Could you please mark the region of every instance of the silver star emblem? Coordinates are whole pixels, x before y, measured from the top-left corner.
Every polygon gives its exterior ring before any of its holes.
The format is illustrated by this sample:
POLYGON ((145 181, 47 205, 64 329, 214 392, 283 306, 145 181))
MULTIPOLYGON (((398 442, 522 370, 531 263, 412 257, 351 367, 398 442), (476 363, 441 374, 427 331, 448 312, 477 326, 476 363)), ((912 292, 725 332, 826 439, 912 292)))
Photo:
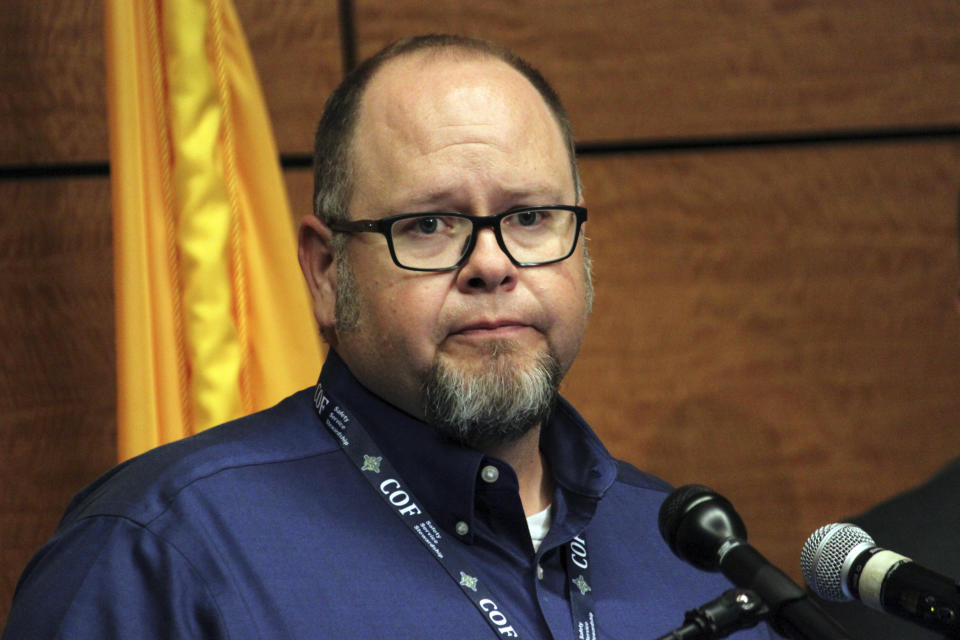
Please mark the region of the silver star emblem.
POLYGON ((460 586, 468 588, 476 592, 477 590, 478 578, 470 576, 461 571, 460 574, 460 586))
POLYGON ((363 471, 371 471, 376 473, 380 473, 380 465, 383 457, 374 457, 364 454, 363 457, 363 463, 361 469, 363 471))
POLYGON ((577 588, 578 588, 582 595, 586 595, 591 589, 591 588, 581 574, 580 576, 573 580, 572 581, 577 588))

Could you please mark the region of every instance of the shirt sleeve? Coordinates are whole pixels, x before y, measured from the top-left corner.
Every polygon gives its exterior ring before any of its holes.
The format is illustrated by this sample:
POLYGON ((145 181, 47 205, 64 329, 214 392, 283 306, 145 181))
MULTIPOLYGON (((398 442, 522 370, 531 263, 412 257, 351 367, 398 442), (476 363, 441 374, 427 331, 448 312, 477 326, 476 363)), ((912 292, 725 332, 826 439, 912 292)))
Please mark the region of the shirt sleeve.
POLYGON ((178 549, 139 524, 123 518, 98 516, 79 521, 53 539, 31 560, 18 584, 2 640, 20 640, 44 638, 94 639, 113 638, 135 638, 145 640, 164 638, 227 638, 216 603, 200 576, 178 549))

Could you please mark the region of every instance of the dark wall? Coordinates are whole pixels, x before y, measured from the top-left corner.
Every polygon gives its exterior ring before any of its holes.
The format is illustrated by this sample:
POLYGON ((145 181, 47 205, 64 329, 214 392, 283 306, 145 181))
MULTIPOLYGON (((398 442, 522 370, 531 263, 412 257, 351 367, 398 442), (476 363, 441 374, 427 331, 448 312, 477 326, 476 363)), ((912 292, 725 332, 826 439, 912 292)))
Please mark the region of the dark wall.
MULTIPOLYGON (((491 38, 513 47, 544 70, 568 105, 580 145, 598 294, 586 346, 562 389, 595 426, 614 453, 673 482, 710 484, 736 503, 758 548, 797 578, 799 549, 811 530, 919 482, 960 451, 960 325, 953 301, 958 279, 955 220, 960 184, 960 8, 954 0, 907 3, 896 1, 772 0, 747 3, 601 2, 419 2, 235 0, 265 88, 296 217, 309 212, 310 171, 304 166, 320 106, 346 66, 399 36, 428 31, 452 31, 491 38)), ((0 619, 4 620, 17 577, 34 550, 49 536, 71 495, 115 462, 115 382, 111 231, 101 2, 8 0, 0 14, 0 329, 5 345, 0 360, 0 619)))

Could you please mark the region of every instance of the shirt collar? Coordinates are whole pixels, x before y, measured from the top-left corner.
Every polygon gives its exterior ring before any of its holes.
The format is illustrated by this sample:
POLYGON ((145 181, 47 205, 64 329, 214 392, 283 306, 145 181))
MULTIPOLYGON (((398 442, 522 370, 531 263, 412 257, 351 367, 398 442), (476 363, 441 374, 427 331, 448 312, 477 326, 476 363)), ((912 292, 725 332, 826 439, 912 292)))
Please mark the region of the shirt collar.
MULTIPOLYGON (((429 425, 396 408, 368 390, 356 379, 336 352, 330 349, 320 376, 324 390, 354 415, 441 527, 452 532, 460 521, 464 522, 473 530, 477 484, 482 468, 492 464, 501 472, 498 482, 517 491, 517 480, 509 466, 501 460, 442 439, 429 425)), ((541 434, 541 448, 550 465, 556 484, 568 493, 567 500, 580 498, 594 504, 613 483, 616 477, 616 463, 590 428, 569 403, 560 398, 556 410, 541 434)))

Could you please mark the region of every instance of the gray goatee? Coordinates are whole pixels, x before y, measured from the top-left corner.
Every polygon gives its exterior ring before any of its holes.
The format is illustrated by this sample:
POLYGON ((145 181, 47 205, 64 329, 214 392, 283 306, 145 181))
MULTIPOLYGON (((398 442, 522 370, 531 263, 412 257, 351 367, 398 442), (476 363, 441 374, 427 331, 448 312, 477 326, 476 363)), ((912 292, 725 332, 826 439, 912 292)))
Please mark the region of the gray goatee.
POLYGON ((520 357, 516 346, 509 342, 497 342, 491 344, 478 371, 465 371, 446 364, 440 357, 435 359, 423 386, 426 419, 443 437, 466 446, 480 449, 493 445, 507 444, 516 441, 534 427, 546 421, 557 396, 557 389, 562 375, 560 363, 549 353, 540 353, 532 358, 520 357))

